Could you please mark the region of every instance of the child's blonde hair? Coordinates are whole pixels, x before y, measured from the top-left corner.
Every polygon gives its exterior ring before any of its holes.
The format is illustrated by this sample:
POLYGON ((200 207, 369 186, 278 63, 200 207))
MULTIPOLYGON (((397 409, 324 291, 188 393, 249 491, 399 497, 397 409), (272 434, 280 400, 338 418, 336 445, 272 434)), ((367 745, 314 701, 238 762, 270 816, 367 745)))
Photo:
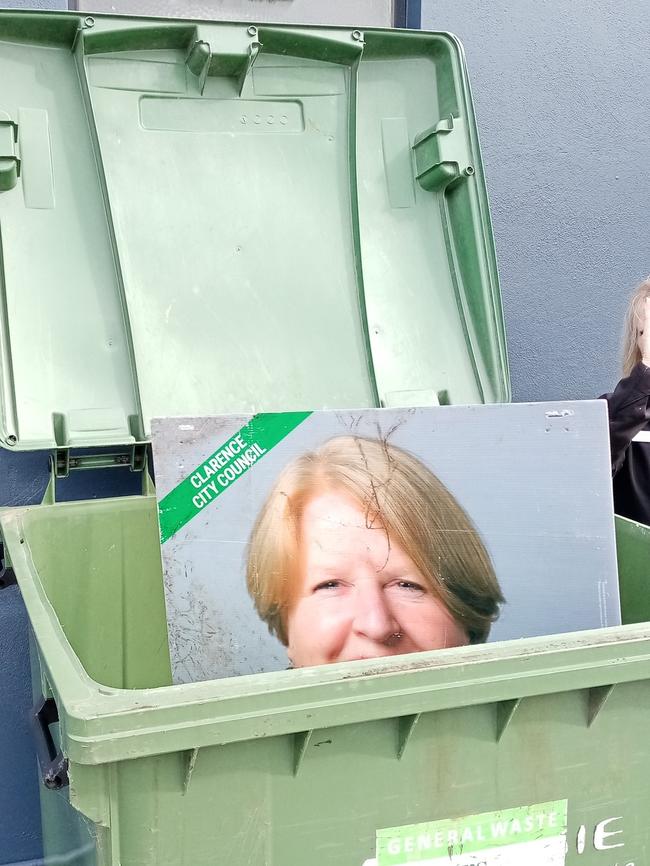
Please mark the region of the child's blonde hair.
POLYGON ((258 516, 249 541, 247 567, 247 585, 260 617, 284 644, 288 644, 287 617, 299 588, 298 564, 300 521, 306 503, 322 490, 337 490, 347 494, 357 501, 365 513, 368 526, 379 526, 408 554, 435 594, 464 629, 472 643, 484 642, 504 600, 487 551, 470 519, 441 481, 418 459, 404 450, 382 441, 355 436, 342 436, 331 439, 316 451, 299 456, 285 468, 267 498, 258 516))
POLYGON ((641 360, 641 353, 638 347, 638 340, 644 319, 644 309, 645 299, 650 296, 650 276, 636 287, 630 299, 625 321, 623 341, 623 357, 622 364, 624 376, 628 376, 632 370, 641 360))

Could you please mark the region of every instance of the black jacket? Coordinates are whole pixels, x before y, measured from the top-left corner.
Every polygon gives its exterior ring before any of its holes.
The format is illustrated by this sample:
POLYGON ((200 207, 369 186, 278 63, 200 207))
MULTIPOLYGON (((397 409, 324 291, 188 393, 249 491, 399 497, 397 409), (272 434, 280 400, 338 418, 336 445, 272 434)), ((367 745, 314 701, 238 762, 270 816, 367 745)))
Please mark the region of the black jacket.
POLYGON ((616 513, 650 526, 650 441, 633 441, 635 436, 643 431, 650 431, 650 368, 639 362, 629 376, 622 379, 611 394, 603 395, 608 403, 610 439, 613 479, 614 507, 616 513))

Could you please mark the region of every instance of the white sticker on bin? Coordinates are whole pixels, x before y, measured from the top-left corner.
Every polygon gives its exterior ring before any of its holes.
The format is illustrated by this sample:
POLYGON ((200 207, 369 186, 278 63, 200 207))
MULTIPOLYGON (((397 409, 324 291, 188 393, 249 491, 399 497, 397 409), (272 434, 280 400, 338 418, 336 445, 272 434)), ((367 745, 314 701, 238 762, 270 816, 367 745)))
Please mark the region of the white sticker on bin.
POLYGON ((566 854, 567 818, 567 799, 454 818, 377 830, 376 860, 368 860, 364 866, 458 866, 536 866, 564 866, 566 854))

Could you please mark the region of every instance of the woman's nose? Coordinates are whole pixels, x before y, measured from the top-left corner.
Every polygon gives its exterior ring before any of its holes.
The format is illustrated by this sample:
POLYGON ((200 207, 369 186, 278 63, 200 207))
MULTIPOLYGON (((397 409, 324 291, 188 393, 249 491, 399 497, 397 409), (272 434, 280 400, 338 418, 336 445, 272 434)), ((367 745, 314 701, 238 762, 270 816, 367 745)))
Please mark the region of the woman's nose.
POLYGON ((394 634, 399 632, 399 624, 393 615, 382 588, 372 580, 357 584, 354 597, 354 614, 353 627, 356 632, 374 641, 383 642, 387 640, 394 634))

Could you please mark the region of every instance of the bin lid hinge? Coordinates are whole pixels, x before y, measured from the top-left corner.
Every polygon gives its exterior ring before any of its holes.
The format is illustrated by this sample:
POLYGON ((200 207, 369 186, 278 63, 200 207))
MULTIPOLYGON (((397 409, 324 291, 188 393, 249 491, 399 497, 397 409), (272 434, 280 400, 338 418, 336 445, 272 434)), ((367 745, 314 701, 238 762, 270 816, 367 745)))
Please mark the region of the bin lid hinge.
POLYGON ((114 468, 122 466, 127 467, 132 471, 139 472, 145 469, 147 461, 146 457, 147 449, 146 444, 134 444, 123 451, 115 452, 84 454, 86 453, 71 453, 69 449, 63 448, 56 449, 51 456, 50 467, 56 478, 68 478, 70 471, 77 470, 88 470, 108 468, 114 468))
POLYGON ((124 467, 142 474, 142 495, 150 495, 155 493, 155 488, 148 467, 147 443, 139 443, 128 447, 125 451, 87 454, 83 453, 70 453, 70 449, 60 448, 53 451, 49 459, 50 479, 41 504, 54 504, 56 500, 57 479, 67 478, 71 471, 124 467))

